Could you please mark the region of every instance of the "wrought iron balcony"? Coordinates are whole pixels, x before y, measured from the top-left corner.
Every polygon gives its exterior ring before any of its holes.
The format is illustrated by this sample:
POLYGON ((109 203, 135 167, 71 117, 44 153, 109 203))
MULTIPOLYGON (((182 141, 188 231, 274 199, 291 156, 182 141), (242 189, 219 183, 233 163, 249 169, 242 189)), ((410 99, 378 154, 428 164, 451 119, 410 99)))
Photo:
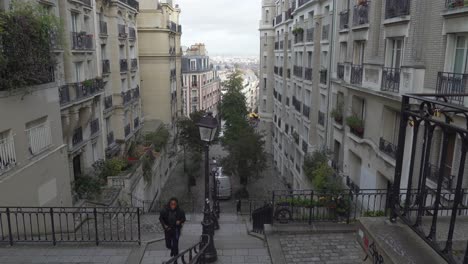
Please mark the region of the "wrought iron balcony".
POLYGON ((124 133, 126 139, 130 134, 131 132, 131 128, 130 124, 127 124, 124 128, 124 133))
POLYGON ((293 71, 294 76, 298 77, 299 78, 303 78, 303 67, 301 66, 294 66, 293 71))
POLYGON ((388 141, 383 138, 380 138, 379 147, 380 151, 381 151, 386 154, 395 159, 396 157, 397 150, 397 146, 394 144, 388 141))
POLYGON ((120 71, 123 72, 127 72, 128 70, 128 63, 127 59, 121 59, 120 62, 120 71))
POLYGON ((308 28, 306 31, 306 42, 313 42, 314 40, 314 28, 308 28))
POLYGON ((363 74, 363 65, 357 65, 353 64, 352 66, 351 64, 351 84, 357 84, 361 85, 362 84, 363 74))
POLYGON ((110 96, 106 96, 104 99, 104 105, 106 110, 112 108, 113 104, 113 97, 111 94, 110 96))
POLYGON ((72 136, 72 145, 75 146, 83 142, 83 132, 82 127, 79 127, 75 129, 72 136))
POLYGON ((384 67, 382 73, 382 83, 381 90, 384 91, 392 92, 397 93, 399 92, 400 80, 400 68, 388 68, 384 67))
POLYGON ((355 5, 353 11, 353 26, 358 26, 366 24, 370 23, 369 22, 369 12, 370 6, 369 8, 370 2, 371 1, 362 1, 361 4, 355 5))
POLYGON ((453 96, 448 96, 447 100, 452 103, 459 104, 464 104, 464 97, 460 94, 466 94, 468 87, 468 74, 464 74, 445 72, 439 72, 438 74, 436 92, 438 94, 452 95, 453 96))
POLYGON ((318 124, 322 125, 320 126, 325 126, 325 113, 321 112, 320 110, 318 113, 318 124))
POLYGON ((410 0, 386 0, 385 13, 385 17, 386 19, 403 16, 409 15, 410 11, 410 0))
POLYGON ((300 7, 311 1, 312 0, 299 0, 298 3, 298 7, 300 7))
POLYGON ((89 34, 85 32, 71 32, 71 36, 72 40, 71 42, 73 51, 74 50, 90 50, 94 49, 93 42, 93 35, 89 34))
POLYGON ((132 97, 135 99, 140 98, 140 90, 138 84, 137 87, 133 89, 132 90, 132 97))
POLYGON ((102 70, 103 74, 109 74, 111 72, 110 69, 110 62, 107 58, 106 60, 102 60, 102 70))
POLYGON ((311 68, 307 68, 306 66, 305 71, 305 79, 311 81, 312 81, 312 75, 313 77, 312 73, 313 69, 311 68))
POLYGON ((137 58, 133 58, 132 60, 131 58, 131 69, 132 71, 136 71, 138 68, 138 60, 137 58))
POLYGON ((282 23, 282 14, 281 14, 277 16, 276 15, 275 21, 275 25, 279 25, 278 24, 282 23))
POLYGON ((104 87, 104 84, 101 79, 91 79, 83 82, 75 83, 71 83, 63 86, 59 88, 59 94, 60 104, 63 105, 90 97, 102 91, 104 87))
POLYGON ((69 103, 71 100, 69 88, 68 86, 63 86, 59 88, 59 97, 60 105, 63 105, 69 103))
POLYGON ((91 131, 91 135, 93 135, 99 132, 99 119, 95 119, 91 121, 90 126, 91 131))
POLYGON ((328 23, 327 25, 323 25, 322 28, 322 40, 328 40, 329 38, 330 33, 329 28, 330 30, 330 26, 328 23))
POLYGON ((310 107, 304 104, 303 105, 303 112, 302 112, 305 117, 310 118, 310 107))
POLYGON ((464 0, 446 0, 445 5, 447 9, 454 9, 459 8, 468 7, 468 2, 464 0))
POLYGON ((340 30, 347 29, 349 28, 349 9, 348 9, 341 11, 339 15, 340 15, 340 25, 339 23, 340 30))
POLYGON ((135 28, 131 27, 129 27, 129 39, 133 40, 136 39, 136 33, 135 28))
POLYGON ((115 143, 114 134, 112 131, 108 133, 107 136, 107 145, 110 146, 114 144, 115 143))
POLYGON ((321 84, 325 84, 326 86, 327 82, 328 73, 327 69, 322 69, 320 72, 320 82, 321 84))
POLYGON ((122 24, 118 24, 118 34, 119 38, 127 38, 126 27, 126 26, 122 24))
POLYGON ((107 22, 103 21, 101 21, 99 22, 100 34, 103 35, 108 35, 108 33, 107 22))
POLYGON ((132 100, 132 93, 129 89, 128 91, 124 92, 121 93, 123 105, 125 105, 129 104, 132 100))
POLYGON ((342 63, 338 63, 337 66, 337 77, 340 79, 344 79, 344 77, 345 65, 342 63))
POLYGON ((124 3, 137 10, 138 12, 139 8, 139 2, 135 0, 119 0, 120 2, 124 3))

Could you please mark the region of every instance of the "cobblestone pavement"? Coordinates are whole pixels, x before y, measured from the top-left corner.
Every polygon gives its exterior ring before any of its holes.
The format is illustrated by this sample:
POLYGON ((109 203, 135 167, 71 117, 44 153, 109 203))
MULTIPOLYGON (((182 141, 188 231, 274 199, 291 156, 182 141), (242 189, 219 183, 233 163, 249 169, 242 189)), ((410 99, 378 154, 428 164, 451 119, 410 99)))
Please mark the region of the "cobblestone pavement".
POLYGON ((83 245, 65 246, 57 246, 55 247, 42 245, 44 246, 37 245, 25 246, 16 245, 13 247, 0 247, 0 263, 5 264, 29 264, 33 263, 40 264, 66 264, 70 263, 91 264, 124 264, 133 248, 137 247, 137 245, 130 245, 124 246, 120 245, 112 246, 101 246, 97 247, 91 245, 87 246, 83 245))
POLYGON ((280 238, 280 242, 286 262, 286 263, 309 264, 353 264, 362 263, 363 252, 356 240, 356 235, 353 233, 331 233, 327 234, 308 234, 286 235, 280 238))

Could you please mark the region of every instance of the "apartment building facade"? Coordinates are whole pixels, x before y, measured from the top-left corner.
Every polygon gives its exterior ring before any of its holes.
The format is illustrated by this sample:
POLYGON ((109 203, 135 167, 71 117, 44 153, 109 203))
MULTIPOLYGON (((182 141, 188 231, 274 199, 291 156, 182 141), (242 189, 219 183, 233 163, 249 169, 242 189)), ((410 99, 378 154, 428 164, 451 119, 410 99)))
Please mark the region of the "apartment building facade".
POLYGON ((220 81, 217 73, 210 61, 205 45, 201 43, 192 45, 190 48, 189 47, 182 58, 182 95, 183 115, 188 117, 192 113, 200 110, 209 111, 217 115, 218 107, 220 100, 221 93, 220 88, 220 81))
MULTIPOLYGON (((0 139, 0 198, 3 206, 72 206, 71 185, 71 177, 68 164, 68 145, 62 139, 61 107, 58 89, 64 82, 64 56, 60 46, 52 45, 52 50, 56 63, 55 69, 46 70, 38 69, 35 76, 41 80, 40 84, 32 86, 15 88, 11 91, 0 88, 0 139)), ((35 4, 39 4, 53 15, 59 16, 59 0, 46 1, 30 1, 35 4)), ((3 0, 0 4, 0 9, 6 10, 10 8, 11 1, 3 0)))
POLYGON ((329 84, 329 76, 328 72, 332 38, 331 31, 333 19, 333 10, 332 1, 312 1, 295 0, 291 1, 262 1, 262 18, 260 30, 261 43, 260 88, 259 109, 261 122, 260 126, 264 126, 268 129, 269 124, 273 122, 273 128, 271 132, 274 158, 274 164, 286 181, 294 188, 309 188, 310 184, 304 175, 302 169, 304 157, 312 150, 325 148, 327 143, 327 134, 326 113, 328 112, 329 84))
POLYGON ((179 22, 179 16, 181 11, 178 6, 173 4, 171 0, 162 1, 154 0, 142 0, 140 3, 140 13, 138 17, 139 51, 139 57, 140 73, 142 81, 142 96, 143 112, 146 120, 160 120, 165 124, 171 127, 174 135, 176 132, 176 123, 177 117, 181 115, 182 111, 181 88, 181 53, 180 40, 182 32, 182 27, 179 22))

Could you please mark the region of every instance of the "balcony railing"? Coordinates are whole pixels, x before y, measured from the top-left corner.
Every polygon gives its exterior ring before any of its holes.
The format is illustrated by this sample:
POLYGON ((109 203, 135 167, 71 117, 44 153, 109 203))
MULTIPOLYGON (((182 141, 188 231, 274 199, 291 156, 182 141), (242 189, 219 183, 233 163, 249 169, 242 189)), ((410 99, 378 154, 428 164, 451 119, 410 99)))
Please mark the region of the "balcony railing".
POLYGON ((79 127, 74 130, 72 138, 72 142, 73 146, 75 146, 83 142, 83 132, 82 127, 79 127))
POLYGON ((114 137, 114 133, 112 131, 108 133, 107 136, 107 145, 109 146, 113 145, 115 141, 114 137))
POLYGON ((312 0, 299 0, 298 3, 298 7, 302 7, 301 6, 306 4, 307 3, 311 1, 312 0))
POLYGON ((131 90, 132 91, 132 95, 133 99, 141 98, 140 97, 140 90, 138 84, 137 87, 131 90))
POLYGON ((106 96, 104 99, 104 105, 106 110, 112 108, 113 104, 113 97, 111 94, 110 96, 106 96))
POLYGON ((52 140, 51 136, 50 125, 48 121, 37 126, 27 129, 26 132, 28 138, 29 144, 29 150, 31 154, 32 155, 36 155, 42 152, 48 148, 52 144, 52 140))
POLYGON ((90 126, 91 131, 91 135, 94 135, 99 132, 99 119, 95 119, 91 121, 90 126))
POLYGON ((314 40, 314 28, 308 28, 306 31, 306 42, 313 42, 314 40))
POLYGON ((464 103, 464 96, 458 96, 456 95, 466 94, 468 86, 468 74, 464 74, 445 72, 439 72, 438 74, 437 85, 436 90, 437 94, 441 94, 452 95, 447 98, 451 103, 462 104, 464 103))
POLYGON ((337 66, 337 77, 340 79, 344 79, 344 73, 345 67, 343 63, 338 63, 337 66))
POLYGON ((318 113, 318 124, 322 125, 320 126, 325 126, 325 113, 321 112, 320 110, 318 113))
POLYGON ((135 0, 119 0, 120 2, 124 3, 137 10, 138 12, 139 8, 139 2, 135 0))
POLYGON ((109 74, 110 72, 110 62, 107 58, 106 60, 102 60, 102 70, 103 74, 109 74))
POLYGON ((101 21, 99 22, 100 34, 103 35, 108 35, 108 33, 107 22, 103 21, 101 21))
POLYGON ((303 78, 303 67, 301 66, 294 66, 293 71, 294 76, 298 77, 299 78, 303 78))
POLYGON ((127 38, 126 27, 126 26, 122 24, 118 24, 118 34, 119 38, 127 38))
POLYGON ((136 39, 136 33, 135 28, 129 27, 129 39, 133 39, 132 40, 136 39))
POLYGON ((379 147, 380 151, 381 151, 386 154, 395 159, 396 157, 397 150, 397 146, 394 144, 388 141, 383 138, 380 138, 379 147))
POLYGON ((352 66, 351 64, 351 84, 362 84, 363 74, 363 65, 357 65, 353 64, 352 66))
POLYGON ((370 23, 369 22, 369 9, 370 1, 363 1, 362 4, 356 5, 354 6, 353 13, 353 26, 358 26, 366 24, 370 23))
POLYGON ((459 8, 468 7, 468 2, 463 0, 446 0, 445 5, 447 9, 454 9, 459 8))
POLYGON ((15 166, 17 162, 16 158, 16 154, 14 140, 14 136, 9 137, 2 139, 0 139, 0 174, 10 169, 15 166))
POLYGON ((327 25, 323 25, 322 28, 322 40, 328 40, 329 38, 330 33, 329 28, 330 30, 330 26, 328 23, 327 25))
POLYGON ((410 11, 410 0, 386 0, 385 13, 385 17, 386 19, 403 16, 409 15, 410 11))
POLYGON ((123 105, 125 105, 129 104, 132 100, 132 92, 129 90, 125 92, 122 92, 122 95, 121 93, 123 105))
POLYGON ((311 68, 307 68, 306 66, 305 71, 305 80, 313 81, 312 80, 312 73, 313 69, 311 68))
POLYGON ((305 117, 310 118, 310 107, 304 104, 303 107, 303 112, 302 112, 305 117))
POLYGON ((130 124, 127 124, 124 128, 124 134, 126 138, 130 135, 131 131, 131 129, 130 124))
POLYGON ((128 63, 127 59, 121 59, 120 62, 120 71, 123 72, 127 72, 128 70, 128 63))
POLYGON ((73 83, 65 85, 59 88, 59 93, 60 105, 64 105, 72 102, 81 100, 85 98, 90 97, 102 91, 104 87, 104 84, 101 79, 91 79, 86 81, 77 83, 73 83))
POLYGON ((131 69, 132 71, 136 71, 138 68, 138 60, 137 58, 133 58, 132 60, 131 58, 131 69))
POLYGON ((327 69, 322 69, 320 72, 320 82, 321 84, 325 84, 326 86, 327 82, 327 79, 328 73, 327 69))
POLYGON ((93 43, 93 35, 89 34, 85 32, 71 32, 72 44, 72 49, 75 50, 91 50, 94 48, 93 43))
POLYGON ((90 6, 88 7, 92 7, 92 3, 91 0, 81 0, 79 1, 85 5, 90 6))
POLYGON ((349 9, 348 9, 341 11, 339 15, 340 15, 340 25, 339 23, 340 30, 347 29, 349 28, 349 9))
POLYGON ((381 90, 384 91, 392 92, 397 93, 399 92, 400 80, 400 68, 383 68, 382 75, 382 85, 381 90))
POLYGON ((282 14, 281 14, 277 16, 276 15, 275 21, 275 25, 277 25, 281 23, 282 21, 282 14))

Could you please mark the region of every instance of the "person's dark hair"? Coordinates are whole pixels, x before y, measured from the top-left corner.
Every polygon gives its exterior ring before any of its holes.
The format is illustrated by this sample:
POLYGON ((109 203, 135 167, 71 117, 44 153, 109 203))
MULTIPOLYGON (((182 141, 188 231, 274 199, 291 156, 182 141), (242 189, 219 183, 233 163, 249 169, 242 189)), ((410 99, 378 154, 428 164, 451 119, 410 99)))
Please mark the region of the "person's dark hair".
POLYGON ((177 205, 177 208, 179 206, 179 202, 177 198, 175 197, 173 197, 169 199, 167 206, 170 207, 170 203, 173 201, 175 201, 177 205))

